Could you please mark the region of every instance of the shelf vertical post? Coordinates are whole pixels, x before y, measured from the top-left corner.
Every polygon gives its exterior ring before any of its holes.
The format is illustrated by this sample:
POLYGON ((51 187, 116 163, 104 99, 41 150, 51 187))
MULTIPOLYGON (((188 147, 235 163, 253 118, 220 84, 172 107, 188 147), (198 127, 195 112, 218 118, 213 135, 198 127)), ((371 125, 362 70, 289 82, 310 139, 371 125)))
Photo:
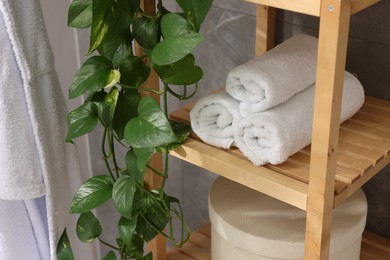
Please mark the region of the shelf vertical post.
POLYGON ((324 260, 329 258, 330 242, 330 237, 334 199, 335 171, 337 151, 342 94, 348 37, 349 26, 351 11, 351 0, 322 0, 320 12, 320 25, 317 68, 314 112, 309 184, 308 193, 305 250, 305 260, 319 259, 324 260))
MULTIPOLYGON (((153 260, 167 260, 166 246, 166 242, 165 238, 161 235, 157 235, 153 240, 148 243, 148 248, 153 254, 153 260)), ((145 183, 148 189, 157 189, 161 188, 162 178, 158 176, 151 171, 147 169, 144 174, 145 183)), ((151 70, 149 77, 144 84, 144 88, 159 90, 159 78, 157 74, 154 70, 151 70)), ((141 7, 143 8, 144 12, 150 15, 156 15, 156 0, 142 0, 141 3, 141 7)), ((153 156, 149 162, 152 167, 162 172, 163 170, 163 164, 162 155, 159 153, 153 156)), ((149 92, 140 93, 144 96, 149 96, 155 99, 160 104, 160 96, 156 94, 149 92)), ((144 55, 141 47, 136 44, 135 48, 137 56, 141 56, 144 55)))
POLYGON ((257 4, 256 7, 256 47, 255 52, 256 50, 256 56, 259 56, 274 47, 275 25, 275 8, 263 5, 257 4))

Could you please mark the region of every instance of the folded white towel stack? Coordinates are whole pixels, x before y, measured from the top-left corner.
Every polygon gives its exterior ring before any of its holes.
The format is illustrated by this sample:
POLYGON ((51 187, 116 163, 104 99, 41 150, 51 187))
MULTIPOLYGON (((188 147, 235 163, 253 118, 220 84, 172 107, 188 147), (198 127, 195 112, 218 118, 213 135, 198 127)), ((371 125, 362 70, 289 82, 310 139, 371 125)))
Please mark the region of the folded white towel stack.
MULTIPOLYGON (((251 162, 257 166, 268 163, 277 164, 284 162, 290 156, 311 143, 312 126, 314 103, 314 94, 315 88, 314 85, 299 93, 284 103, 261 113, 254 114, 244 118, 239 124, 235 137, 235 143, 243 153, 251 162)), ((345 75, 342 102, 341 123, 357 112, 363 104, 364 100, 364 91, 362 86, 356 77, 346 72, 345 75)))
POLYGON ((243 115, 263 111, 279 104, 287 100, 295 94, 305 89, 315 82, 315 76, 318 39, 312 36, 302 34, 293 37, 280 44, 268 52, 244 64, 238 66, 228 73, 226 84, 226 91, 233 97, 241 102, 240 107, 243 115))
POLYGON ((236 130, 238 122, 242 119, 238 109, 239 101, 234 99, 224 91, 212 95, 204 97, 197 102, 191 111, 190 114, 191 123, 193 131, 205 142, 221 148, 229 149, 234 141, 234 134, 236 130))

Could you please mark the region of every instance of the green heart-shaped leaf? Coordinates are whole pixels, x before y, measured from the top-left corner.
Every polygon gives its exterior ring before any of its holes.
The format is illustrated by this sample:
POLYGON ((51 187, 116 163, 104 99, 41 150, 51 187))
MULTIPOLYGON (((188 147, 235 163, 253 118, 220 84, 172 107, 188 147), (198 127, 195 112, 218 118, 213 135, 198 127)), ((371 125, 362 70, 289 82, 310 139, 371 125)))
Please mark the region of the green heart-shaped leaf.
POLYGON ((173 13, 169 13, 169 14, 164 15, 161 21, 161 28, 164 38, 179 37, 185 37, 191 35, 200 35, 196 32, 195 32, 191 25, 192 24, 189 24, 187 20, 178 14, 173 13))
POLYGON ((115 260, 117 259, 115 253, 113 251, 109 251, 102 260, 115 260))
POLYGON ((143 186, 144 179, 143 176, 144 178, 143 172, 144 174, 145 166, 140 170, 137 165, 137 157, 134 152, 134 150, 129 150, 126 155, 125 159, 126 165, 129 175, 134 175, 135 177, 136 183, 142 186, 143 186))
POLYGON ((163 66, 158 66, 153 63, 153 66, 163 82, 174 85, 188 85, 193 84, 199 81, 203 77, 203 73, 200 67, 194 66, 195 62, 195 57, 191 54, 189 54, 180 60, 172 64, 163 66))
POLYGON ((101 235, 102 233, 102 228, 98 220, 93 214, 90 210, 81 214, 78 220, 76 228, 76 232, 79 239, 81 241, 86 243, 91 242, 101 235))
POLYGON ((112 197, 114 205, 120 214, 125 217, 129 219, 132 217, 132 208, 136 186, 135 176, 123 175, 117 179, 114 185, 112 193, 112 197))
POLYGON ((139 11, 140 7, 140 0, 116 0, 118 4, 118 6, 122 9, 131 17, 135 16, 135 14, 139 11))
POLYGON ((119 95, 119 90, 115 87, 113 87, 110 91, 105 97, 103 104, 103 108, 101 117, 104 125, 109 126, 111 126, 114 115, 114 113, 119 95))
POLYGON ((106 87, 110 87, 114 85, 119 81, 120 77, 120 71, 114 70, 111 61, 104 57, 100 56, 95 56, 88 59, 77 72, 71 86, 69 93, 69 98, 74 98, 79 96, 87 92, 92 92, 100 90, 106 87))
POLYGON ((145 148, 133 148, 135 154, 137 158, 137 167, 138 171, 143 172, 145 171, 146 167, 147 164, 153 155, 156 151, 153 147, 147 147, 145 148))
POLYGON ((122 217, 120 219, 118 225, 119 236, 121 239, 126 245, 126 246, 130 248, 131 246, 132 239, 136 228, 137 223, 138 215, 135 216, 129 219, 122 217))
POLYGON ((132 28, 133 35, 136 40, 139 44, 139 45, 145 49, 152 49, 155 47, 159 40, 160 36, 160 29, 158 21, 144 17, 140 17, 135 20, 133 25, 132 28))
POLYGON ((91 26, 92 22, 92 0, 73 0, 69 8, 68 13, 68 26, 76 28, 86 28, 91 26))
POLYGON ((170 77, 165 78, 163 81, 168 84, 177 85, 190 85, 195 83, 199 81, 203 76, 203 72, 201 68, 197 66, 195 66, 184 70, 183 70, 174 75, 170 77))
POLYGON ((57 251, 56 249, 57 259, 60 260, 74 260, 74 256, 70 245, 69 239, 67 235, 66 229, 65 229, 62 234, 57 245, 57 251))
POLYGON ((92 103, 88 102, 88 103, 84 104, 70 112, 67 117, 68 128, 68 132, 66 138, 67 142, 73 139, 88 133, 92 131, 96 126, 98 122, 98 116, 96 107, 92 103))
POLYGON ((90 54, 100 46, 104 39, 108 31, 110 24, 114 20, 115 14, 114 8, 115 0, 103 0, 105 1, 97 0, 92 0, 92 9, 93 7, 92 22, 90 40, 90 45, 88 55, 90 54))
POLYGON ((120 92, 119 95, 116 106, 113 119, 113 127, 119 139, 122 140, 124 137, 124 132, 126 125, 131 119, 137 117, 138 113, 137 109, 141 98, 138 93, 124 92, 120 92))
POLYGON ((169 143, 175 141, 176 137, 170 125, 168 120, 162 111, 157 103, 154 99, 149 97, 144 97, 141 101, 138 107, 138 117, 131 119, 128 123, 125 129, 125 141, 133 147, 138 148, 154 147, 169 143))
POLYGON ((131 54, 132 37, 129 30, 124 30, 117 34, 110 36, 106 37, 106 38, 103 42, 99 48, 99 53, 105 57, 111 60, 114 68, 117 68, 123 61, 125 59, 131 54))
POLYGON ((133 259, 138 259, 142 258, 144 250, 144 242, 142 238, 139 235, 135 234, 133 236, 132 242, 130 247, 129 247, 119 238, 116 240, 118 245, 121 250, 121 252, 124 252, 125 254, 133 259))
MULTIPOLYGON (((114 68, 117 68, 125 58, 126 58, 131 54, 132 42, 133 38, 130 30, 129 29, 130 24, 133 22, 133 18, 128 15, 125 11, 123 7, 118 4, 110 7, 114 9, 113 15, 109 21, 107 32, 98 48, 99 53, 112 61, 114 68)), ((132 1, 126 1, 129 2, 134 2, 132 1)))
POLYGON ((188 125, 181 122, 170 120, 169 121, 174 132, 176 136, 176 141, 172 143, 171 143, 167 146, 161 146, 156 148, 157 151, 162 152, 170 151, 175 149, 179 147, 185 142, 188 137, 190 133, 191 127, 188 125))
POLYGON ((121 75, 121 77, 120 81, 124 86, 125 87, 130 87, 137 88, 148 79, 150 71, 150 70, 149 66, 142 62, 141 58, 140 58, 136 56, 129 56, 125 59, 124 59, 120 67, 119 68, 121 75))
POLYGON ((212 4, 213 0, 177 0, 177 2, 184 12, 184 13, 186 17, 194 27, 195 31, 199 31, 200 27, 206 16, 212 4))
POLYGON ((181 59, 188 54, 203 40, 203 36, 196 32, 188 22, 186 19, 177 14, 171 13, 163 16, 161 23, 161 28, 164 40, 157 44, 153 50, 151 57, 154 63, 158 65, 166 65, 177 61, 181 59))
POLYGON ((112 193, 113 185, 111 177, 104 175, 99 175, 90 178, 81 186, 74 196, 71 205, 70 213, 83 213, 93 209, 102 204, 112 197, 112 193))
POLYGON ((167 224, 169 220, 170 216, 169 212, 170 208, 169 202, 167 196, 164 196, 162 201, 159 196, 159 193, 151 192, 145 192, 143 195, 143 208, 141 216, 138 220, 137 227, 137 233, 141 234, 142 238, 146 241, 150 241, 157 234, 154 230, 163 230, 167 224))

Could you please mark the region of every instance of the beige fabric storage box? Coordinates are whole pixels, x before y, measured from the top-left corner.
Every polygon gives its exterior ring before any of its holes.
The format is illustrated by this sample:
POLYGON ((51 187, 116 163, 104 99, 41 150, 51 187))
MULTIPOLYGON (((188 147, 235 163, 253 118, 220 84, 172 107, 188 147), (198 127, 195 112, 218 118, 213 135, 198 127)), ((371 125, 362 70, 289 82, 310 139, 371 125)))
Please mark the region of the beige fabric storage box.
MULTIPOLYGON (((211 188, 209 196, 209 212, 212 225, 212 260, 243 260, 284 259, 304 259, 304 245, 306 212, 280 201, 231 181, 222 177, 218 177, 211 188)), ((367 202, 363 190, 359 190, 334 211, 331 240, 330 259, 335 260, 359 260, 362 233, 365 226, 367 211, 367 202)))

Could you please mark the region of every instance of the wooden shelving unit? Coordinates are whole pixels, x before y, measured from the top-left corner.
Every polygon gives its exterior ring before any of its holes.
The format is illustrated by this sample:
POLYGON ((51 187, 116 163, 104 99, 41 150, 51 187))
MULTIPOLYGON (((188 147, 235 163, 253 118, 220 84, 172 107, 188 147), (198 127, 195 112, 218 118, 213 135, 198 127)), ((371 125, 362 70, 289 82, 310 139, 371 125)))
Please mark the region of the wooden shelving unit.
MULTIPOLYGON (((168 250, 167 255, 167 260, 211 260, 211 224, 205 224, 196 231, 192 233, 191 239, 183 247, 178 249, 174 248, 168 250)), ((375 234, 366 230, 364 231, 361 245, 361 249, 360 260, 384 260, 389 258, 390 252, 390 240, 375 234)))
MULTIPOLYGON (((310 145, 295 154, 282 164, 278 165, 268 164, 262 167, 256 167, 236 148, 228 150, 219 149, 204 143, 192 132, 190 139, 180 148, 170 154, 174 156, 225 177, 256 190, 286 202, 296 207, 306 210, 310 167, 310 145)), ((341 125, 335 175, 334 208, 347 198, 386 165, 390 162, 390 102, 366 96, 365 104, 359 112, 341 125)), ((170 118, 190 124, 189 113, 193 104, 190 104, 172 113, 170 118)))
MULTIPOLYGON (((383 168, 390 163, 390 102, 368 97, 362 109, 353 117, 340 126, 339 121, 341 105, 342 84, 345 66, 350 16, 379 1, 377 0, 249 0, 257 5, 256 41, 256 51, 258 55, 273 47, 275 16, 275 7, 320 17, 320 25, 313 129, 312 144, 289 158, 285 163, 278 165, 266 165, 262 167, 254 167, 237 149, 221 150, 203 143, 194 135, 180 148, 172 152, 172 155, 290 204, 307 211, 305 254, 305 260, 329 259, 330 231, 333 208, 340 204, 383 168)), ((173 113, 171 118, 189 122, 188 114, 191 104, 173 113)))

